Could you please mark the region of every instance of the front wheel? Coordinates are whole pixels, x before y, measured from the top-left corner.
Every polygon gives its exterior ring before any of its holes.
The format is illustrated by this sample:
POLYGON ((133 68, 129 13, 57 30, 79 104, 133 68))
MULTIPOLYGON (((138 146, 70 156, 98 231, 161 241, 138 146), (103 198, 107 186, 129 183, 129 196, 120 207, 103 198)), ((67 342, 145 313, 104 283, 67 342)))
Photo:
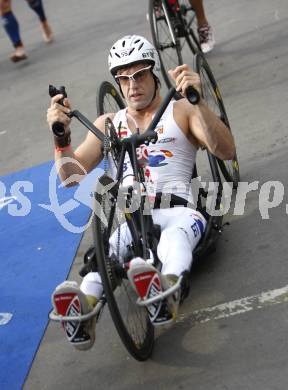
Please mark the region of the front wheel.
POLYGON ((125 207, 122 209, 118 200, 118 184, 114 182, 109 176, 103 175, 99 180, 96 190, 95 199, 95 212, 93 224, 94 243, 96 250, 97 265, 101 276, 105 295, 114 324, 123 343, 131 355, 136 359, 140 361, 144 361, 150 357, 152 353, 154 342, 154 328, 149 319, 147 309, 136 304, 138 296, 132 288, 127 278, 126 272, 123 266, 124 259, 123 248, 123 243, 129 243, 130 253, 134 258, 137 253, 135 250, 139 246, 135 236, 130 229, 126 221, 133 225, 134 213, 128 215, 125 207))
MULTIPOLYGON (((212 71, 205 58, 200 52, 196 56, 196 71, 199 75, 201 80, 202 92, 202 96, 211 110, 218 116, 219 116, 225 125, 231 130, 228 118, 220 91, 212 71)), ((228 182, 232 182, 233 188, 236 189, 240 180, 239 164, 236 152, 234 158, 231 160, 223 160, 217 159, 219 166, 224 177, 228 182)))

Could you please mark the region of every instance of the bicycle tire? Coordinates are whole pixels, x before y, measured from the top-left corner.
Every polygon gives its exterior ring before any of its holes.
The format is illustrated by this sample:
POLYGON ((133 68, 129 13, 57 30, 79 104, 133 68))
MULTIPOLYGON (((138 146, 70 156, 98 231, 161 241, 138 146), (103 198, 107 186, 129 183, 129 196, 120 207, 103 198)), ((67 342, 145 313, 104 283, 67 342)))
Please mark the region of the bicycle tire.
MULTIPOLYGON (((196 66, 196 72, 200 75, 202 90, 202 96, 208 105, 211 110, 215 112, 229 129, 232 133, 229 121, 219 87, 217 83, 210 67, 203 54, 202 53, 198 53, 195 60, 196 66)), ((235 157, 231 160, 223 160, 216 158, 221 171, 226 181, 231 182, 234 189, 236 189, 240 180, 239 162, 238 161, 237 153, 235 151, 235 157)))
POLYGON ((188 32, 187 38, 187 42, 190 47, 194 55, 197 51, 201 52, 202 51, 200 43, 198 37, 198 32, 196 35, 195 31, 197 31, 197 20, 195 12, 189 1, 190 0, 178 0, 180 8, 180 11, 182 15, 182 18, 188 32), (191 45, 191 41, 192 39, 192 43, 191 45))
POLYGON ((111 83, 107 81, 103 81, 97 90, 96 97, 96 104, 97 116, 103 115, 103 114, 111 112, 113 113, 118 111, 121 109, 125 108, 125 104, 123 100, 115 87, 111 83))
MULTIPOLYGON (((158 53, 160 60, 162 76, 168 89, 172 86, 172 81, 167 71, 183 64, 183 57, 182 52, 186 41, 193 56, 197 53, 200 48, 200 45, 191 27, 187 28, 187 30, 182 28, 182 35, 178 30, 176 31, 175 23, 176 19, 180 25, 184 27, 187 23, 184 14, 184 10, 182 15, 181 11, 178 11, 177 17, 173 18, 166 12, 162 2, 155 0, 150 0, 149 5, 148 14, 152 39, 154 45, 158 53)), ((186 6, 183 3, 182 8, 186 6)))
MULTIPOLYGON (((117 229, 125 219, 125 213, 120 210, 115 199, 115 195, 108 191, 101 194, 100 191, 96 191, 95 197, 97 204, 97 208, 93 209, 99 211, 94 213, 93 228, 93 234, 98 268, 101 276, 105 295, 113 322, 120 337, 124 345, 130 354, 136 359, 140 361, 147 360, 152 354, 154 343, 154 328, 149 319, 147 309, 136 304, 137 296, 125 275, 119 275, 120 256, 119 252, 112 254, 112 248, 111 237, 114 237, 115 244, 115 235, 120 238, 120 233, 117 229)), ((102 185, 113 180, 104 174, 99 180, 102 185)), ((123 233, 121 230, 121 241, 123 238, 123 233)), ((134 244, 132 238, 132 249, 134 244)), ((132 219, 134 214, 130 214, 132 219)))

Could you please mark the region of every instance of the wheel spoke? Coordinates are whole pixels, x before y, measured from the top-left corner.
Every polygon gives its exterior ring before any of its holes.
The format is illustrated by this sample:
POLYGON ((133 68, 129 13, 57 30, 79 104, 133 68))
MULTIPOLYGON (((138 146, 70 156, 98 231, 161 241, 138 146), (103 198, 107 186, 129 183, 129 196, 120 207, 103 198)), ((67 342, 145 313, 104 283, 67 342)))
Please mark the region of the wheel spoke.
POLYGON ((123 342, 131 354, 135 357, 141 360, 146 359, 151 352, 154 340, 153 335, 153 328, 146 309, 136 304, 137 296, 126 276, 124 269, 124 265, 125 255, 124 251, 131 242, 132 238, 127 224, 120 224, 125 218, 127 211, 120 209, 115 203, 115 199, 105 194, 100 197, 100 206, 106 217, 106 221, 110 219, 109 214, 113 213, 114 220, 111 224, 112 228, 110 232, 99 225, 100 221, 96 219, 95 228, 95 245, 103 247, 103 242, 108 244, 108 248, 106 248, 106 255, 102 256, 98 259, 105 292, 113 321, 123 342), (117 208, 113 212, 113 206, 117 208), (121 273, 118 272, 121 268, 121 273))
MULTIPOLYGON (((126 246, 122 242, 130 244, 132 239, 129 229, 125 223, 127 210, 116 199, 117 194, 111 190, 106 193, 97 196, 97 203, 95 209, 95 215, 93 227, 95 246, 98 250, 97 261, 103 284, 105 294, 113 321, 123 343, 132 356, 139 360, 144 360, 148 358, 152 351, 154 340, 153 328, 148 316, 146 309, 136 304, 137 296, 126 276, 124 263, 126 246)), ((98 90, 97 105, 98 116, 110 112, 116 112, 125 107, 123 102, 120 96, 114 87, 109 82, 103 82, 98 90)), ((111 129, 107 136, 119 137, 111 129)), ((111 151, 112 157, 116 164, 118 160, 113 154, 113 148, 111 151)), ((107 175, 104 182, 111 182, 112 178, 107 180, 107 175)))

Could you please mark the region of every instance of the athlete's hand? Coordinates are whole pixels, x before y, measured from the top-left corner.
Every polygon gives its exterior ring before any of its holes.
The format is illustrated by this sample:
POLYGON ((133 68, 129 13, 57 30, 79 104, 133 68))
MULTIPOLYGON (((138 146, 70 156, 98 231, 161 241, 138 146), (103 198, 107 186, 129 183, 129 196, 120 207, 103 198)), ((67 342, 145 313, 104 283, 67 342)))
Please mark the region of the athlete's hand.
POLYGON ((59 100, 63 98, 63 95, 59 94, 51 98, 50 106, 47 111, 47 121, 50 129, 52 132, 52 127, 53 123, 58 122, 63 123, 65 132, 66 133, 68 132, 71 121, 71 117, 70 119, 66 114, 70 113, 71 111, 71 106, 69 100, 65 98, 62 106, 59 102, 59 100))
POLYGON ((184 64, 179 66, 178 66, 174 69, 169 70, 169 74, 171 78, 175 81, 175 86, 177 91, 186 97, 186 96, 185 92, 189 85, 190 86, 194 87, 199 93, 201 97, 201 83, 200 79, 199 74, 194 72, 188 65, 184 64))

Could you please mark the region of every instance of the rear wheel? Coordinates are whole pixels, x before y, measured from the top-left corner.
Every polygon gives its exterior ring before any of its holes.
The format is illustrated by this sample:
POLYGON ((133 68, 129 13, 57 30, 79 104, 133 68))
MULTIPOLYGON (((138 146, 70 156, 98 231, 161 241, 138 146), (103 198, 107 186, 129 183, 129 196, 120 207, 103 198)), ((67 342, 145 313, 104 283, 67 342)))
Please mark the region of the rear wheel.
POLYGON ((93 225, 94 240, 96 251, 97 262, 103 284, 105 296, 107 300, 113 322, 123 343, 131 355, 138 360, 142 361, 148 359, 152 353, 154 342, 154 328, 149 319, 147 309, 136 304, 138 296, 132 288, 127 278, 126 272, 123 262, 125 263, 125 256, 130 258, 139 255, 139 242, 128 226, 124 221, 129 220, 130 225, 134 223, 134 213, 127 215, 127 209, 121 205, 117 198, 118 191, 118 187, 117 183, 113 185, 113 180, 106 175, 100 178, 97 186, 95 198, 96 204, 93 225), (128 254, 123 254, 123 242, 129 243, 129 247, 128 254), (100 191, 101 185, 106 191, 100 191), (106 190, 109 186, 113 187, 107 192, 106 190), (120 249, 120 240, 122 244, 120 249))
MULTIPOLYGON (((200 76, 202 88, 202 96, 208 105, 211 110, 216 113, 230 130, 231 132, 231 129, 228 118, 222 98, 220 92, 219 88, 212 72, 204 56, 199 52, 196 57, 196 71, 200 76)), ((217 159, 219 166, 224 177, 227 181, 233 183, 233 188, 237 188, 240 178, 239 165, 238 160, 236 152, 234 158, 231 160, 223 160, 217 159)))
MULTIPOLYGON (((220 235, 223 219, 223 208, 225 200, 223 196, 223 188, 219 166, 218 166, 216 157, 207 151, 206 152, 197 152, 197 168, 195 165, 194 176, 194 180, 199 177, 199 189, 197 203, 197 209, 206 217, 207 221, 206 229, 202 238, 193 252, 193 263, 204 260, 208 254, 215 250, 217 241, 220 235)), ((198 186, 194 184, 194 188, 198 186)))
POLYGON ((117 112, 121 109, 125 108, 125 103, 116 89, 110 82, 106 81, 103 81, 97 91, 96 102, 97 116, 104 115, 102 114, 108 113, 112 113, 117 112))

